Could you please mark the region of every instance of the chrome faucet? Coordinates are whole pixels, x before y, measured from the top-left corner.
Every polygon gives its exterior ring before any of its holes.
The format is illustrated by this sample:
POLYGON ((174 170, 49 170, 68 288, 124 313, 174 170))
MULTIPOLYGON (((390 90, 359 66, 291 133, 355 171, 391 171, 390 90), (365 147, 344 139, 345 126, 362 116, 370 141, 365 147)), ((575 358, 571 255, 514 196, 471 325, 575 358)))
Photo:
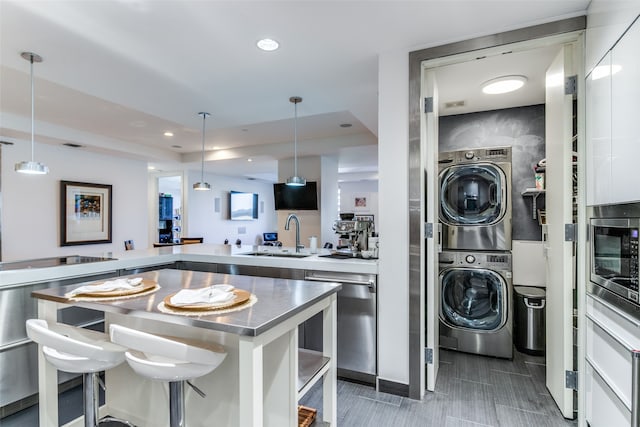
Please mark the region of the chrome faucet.
POLYGON ((290 221, 293 219, 296 225, 296 248, 295 250, 297 254, 299 252, 301 247, 303 247, 300 243, 300 225, 298 217, 294 214, 293 213, 288 215, 285 226, 285 230, 289 231, 290 227, 290 221))

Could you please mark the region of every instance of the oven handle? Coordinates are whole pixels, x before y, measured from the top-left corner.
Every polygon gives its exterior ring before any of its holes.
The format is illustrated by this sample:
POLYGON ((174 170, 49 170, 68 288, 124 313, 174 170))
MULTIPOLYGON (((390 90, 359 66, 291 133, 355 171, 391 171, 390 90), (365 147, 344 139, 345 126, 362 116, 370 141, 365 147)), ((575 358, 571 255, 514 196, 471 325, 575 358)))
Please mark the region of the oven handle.
POLYGON ((333 282, 347 284, 364 286, 368 286, 370 293, 376 293, 375 284, 374 280, 364 281, 355 280, 332 278, 328 277, 310 276, 305 276, 305 280, 311 281, 326 282, 333 282))
POLYGON ((631 427, 640 427, 640 357, 640 350, 632 350, 632 396, 631 407, 632 411, 631 416, 631 427))

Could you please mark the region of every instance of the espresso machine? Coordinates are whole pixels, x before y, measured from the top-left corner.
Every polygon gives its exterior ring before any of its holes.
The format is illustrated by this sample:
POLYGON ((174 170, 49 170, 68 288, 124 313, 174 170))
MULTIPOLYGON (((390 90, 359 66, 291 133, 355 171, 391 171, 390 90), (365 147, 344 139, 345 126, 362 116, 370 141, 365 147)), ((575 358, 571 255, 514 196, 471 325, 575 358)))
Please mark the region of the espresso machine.
POLYGON ((354 256, 358 255, 361 251, 368 250, 368 238, 373 231, 373 222, 368 220, 353 219, 349 220, 341 220, 343 219, 335 221, 333 229, 340 237, 340 244, 338 244, 337 252, 342 253, 350 254, 354 256))

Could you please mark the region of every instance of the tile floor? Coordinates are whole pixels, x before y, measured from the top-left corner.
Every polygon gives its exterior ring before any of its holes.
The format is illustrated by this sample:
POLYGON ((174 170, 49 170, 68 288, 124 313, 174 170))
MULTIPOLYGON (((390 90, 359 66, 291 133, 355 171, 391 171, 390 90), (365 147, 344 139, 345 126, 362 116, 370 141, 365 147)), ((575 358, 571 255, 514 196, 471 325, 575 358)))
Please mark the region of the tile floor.
MULTIPOLYGON (((441 350, 439 374, 435 393, 427 392, 422 402, 389 394, 377 392, 371 387, 343 381, 338 382, 338 426, 351 427, 367 426, 422 427, 479 427, 484 426, 519 427, 545 427, 576 426, 577 422, 564 419, 545 387, 545 375, 544 358, 529 356, 515 351, 512 361, 441 350)), ((61 395, 60 420, 61 424, 78 416, 82 410, 82 393, 79 387, 61 395)), ((0 421, 1 427, 37 427, 37 405, 0 421)), ((301 403, 314 408, 321 408, 321 389, 318 385, 307 394, 301 403)), ((319 427, 323 423, 315 423, 319 427)))
MULTIPOLYGON (((427 392, 421 402, 393 395, 377 392, 371 387, 340 381, 338 387, 338 425, 351 427, 366 426, 382 426, 405 427, 413 426, 462 427, 481 426, 528 427, 533 425, 537 427, 576 426, 577 422, 564 419, 545 387, 545 373, 544 358, 529 356, 515 351, 513 361, 466 354, 452 351, 441 350, 439 374, 435 393, 427 392)), ((307 406, 321 408, 321 387, 314 387, 301 403, 307 406)))

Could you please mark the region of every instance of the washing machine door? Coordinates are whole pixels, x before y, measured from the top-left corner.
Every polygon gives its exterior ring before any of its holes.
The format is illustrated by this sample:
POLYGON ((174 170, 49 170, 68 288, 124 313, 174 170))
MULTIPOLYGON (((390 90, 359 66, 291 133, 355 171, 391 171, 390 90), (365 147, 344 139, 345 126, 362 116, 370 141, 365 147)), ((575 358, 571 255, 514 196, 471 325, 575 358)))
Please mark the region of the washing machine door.
POLYGON ((505 172, 498 166, 491 163, 477 163, 479 164, 450 166, 440 172, 440 220, 449 225, 492 225, 502 220, 507 209, 507 185, 505 172))
POLYGON ((504 279, 495 271, 478 268, 451 268, 440 273, 441 297, 440 317, 442 321, 452 327, 468 329, 479 331, 492 331, 500 329, 507 322, 507 285, 504 279))

